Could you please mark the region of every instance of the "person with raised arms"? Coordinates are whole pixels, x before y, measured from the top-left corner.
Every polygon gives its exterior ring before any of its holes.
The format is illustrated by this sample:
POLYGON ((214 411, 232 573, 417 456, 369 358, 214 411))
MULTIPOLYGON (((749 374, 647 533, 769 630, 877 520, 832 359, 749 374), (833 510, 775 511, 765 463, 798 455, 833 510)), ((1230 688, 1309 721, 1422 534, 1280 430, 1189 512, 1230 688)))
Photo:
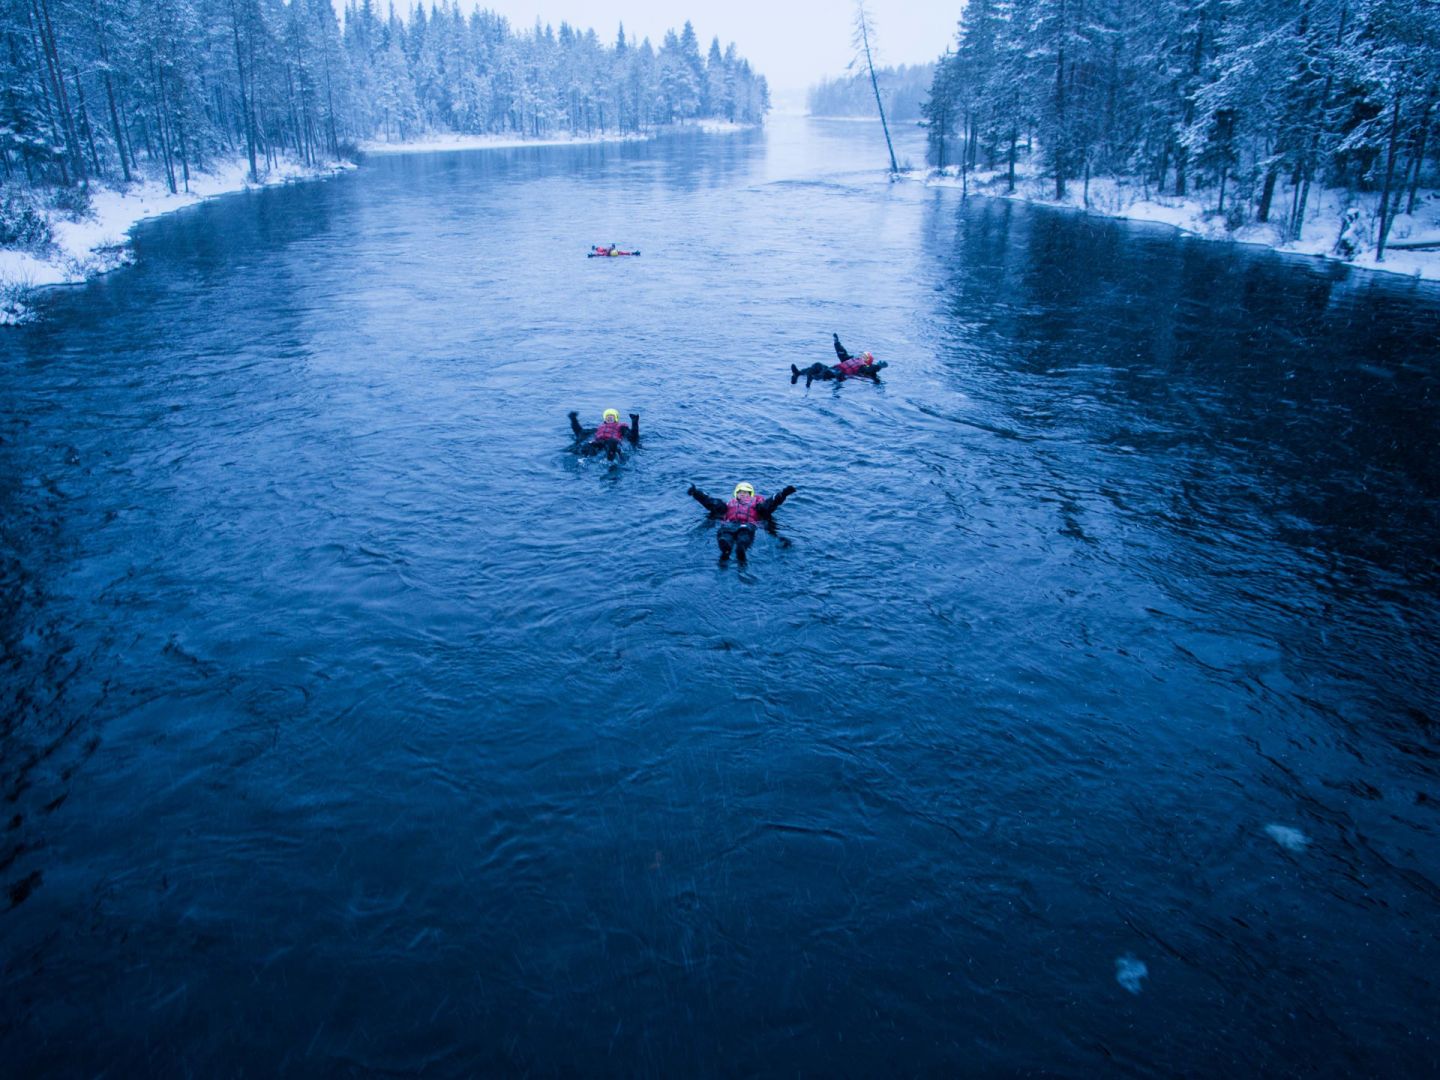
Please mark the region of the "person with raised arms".
POLYGON ((687 490, 688 494, 705 508, 711 517, 720 519, 717 537, 721 562, 727 560, 733 551, 741 564, 745 562, 748 549, 755 539, 757 525, 763 523, 769 526, 771 516, 796 489, 792 484, 769 499, 759 495, 750 483, 742 482, 737 484, 729 501, 711 497, 692 484, 687 490))
POLYGON ((621 424, 618 410, 611 408, 604 411, 601 424, 595 430, 581 427, 576 410, 568 414, 575 442, 571 450, 585 457, 604 453, 608 460, 614 461, 622 449, 623 442, 628 441, 633 448, 640 446, 639 413, 630 413, 630 425, 621 424))

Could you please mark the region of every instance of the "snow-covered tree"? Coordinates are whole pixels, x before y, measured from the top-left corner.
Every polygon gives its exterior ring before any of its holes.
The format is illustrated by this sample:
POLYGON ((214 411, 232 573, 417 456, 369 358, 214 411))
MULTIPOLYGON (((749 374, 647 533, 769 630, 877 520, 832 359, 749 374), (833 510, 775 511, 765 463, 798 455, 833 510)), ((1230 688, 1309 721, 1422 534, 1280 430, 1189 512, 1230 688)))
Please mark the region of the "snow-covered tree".
POLYGON ((639 131, 660 123, 711 115, 760 122, 769 106, 768 86, 735 51, 712 43, 707 61, 692 22, 667 33, 659 57, 647 41, 638 47, 621 32, 609 47, 592 31, 564 24, 516 32, 503 17, 482 9, 462 13, 458 0, 411 0, 378 11, 377 0, 345 0, 342 23, 330 0, 0 0, 0 172, 12 183, 73 185, 98 177, 124 182, 139 174, 157 175, 178 191, 191 171, 222 155, 244 155, 255 178, 284 153, 309 161, 338 156, 347 143, 366 138, 404 139, 432 130, 470 132, 639 131))

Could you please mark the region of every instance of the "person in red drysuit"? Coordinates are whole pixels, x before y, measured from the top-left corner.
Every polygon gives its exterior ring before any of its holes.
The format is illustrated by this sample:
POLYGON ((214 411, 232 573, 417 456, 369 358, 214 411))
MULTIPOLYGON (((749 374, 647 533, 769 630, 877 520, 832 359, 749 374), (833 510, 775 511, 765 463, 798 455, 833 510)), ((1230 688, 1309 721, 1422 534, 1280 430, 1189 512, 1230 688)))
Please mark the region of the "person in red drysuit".
POLYGON ((727 560, 733 550, 739 562, 744 564, 748 549, 753 542, 758 524, 769 525, 771 516, 796 489, 793 485, 786 487, 772 498, 759 497, 750 483, 742 482, 735 486, 732 498, 728 502, 708 495, 693 485, 686 492, 704 507, 710 515, 721 519, 717 534, 721 561, 727 560))

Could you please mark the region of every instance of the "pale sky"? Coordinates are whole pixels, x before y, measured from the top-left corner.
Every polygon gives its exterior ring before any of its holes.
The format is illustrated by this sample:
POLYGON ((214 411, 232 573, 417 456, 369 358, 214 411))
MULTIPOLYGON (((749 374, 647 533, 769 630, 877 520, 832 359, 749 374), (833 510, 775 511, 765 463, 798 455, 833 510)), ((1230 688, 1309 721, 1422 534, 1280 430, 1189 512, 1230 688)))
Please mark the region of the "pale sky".
MULTIPOLYGON (((719 35, 722 48, 733 40, 739 51, 769 82, 773 91, 802 90, 826 76, 841 75, 852 54, 850 43, 854 0, 733 0, 689 4, 679 0, 478 0, 472 3, 461 0, 462 11, 476 5, 506 16, 517 30, 533 27, 536 17, 555 26, 564 21, 582 29, 593 28, 605 43, 613 43, 617 27, 623 19, 628 37, 649 37, 657 48, 667 27, 679 30, 688 17, 694 24, 704 54, 712 37, 719 35)), ((887 65, 933 61, 951 44, 964 0, 867 0, 878 31, 880 59, 887 65)), ((395 3, 399 11, 413 6, 413 0, 395 3)))

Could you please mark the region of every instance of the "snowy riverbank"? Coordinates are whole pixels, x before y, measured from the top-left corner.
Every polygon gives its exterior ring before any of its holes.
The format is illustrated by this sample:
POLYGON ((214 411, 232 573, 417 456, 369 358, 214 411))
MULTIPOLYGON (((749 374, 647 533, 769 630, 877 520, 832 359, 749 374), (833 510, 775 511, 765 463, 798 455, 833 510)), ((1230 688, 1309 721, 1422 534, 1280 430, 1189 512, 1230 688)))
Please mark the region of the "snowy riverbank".
POLYGON ((30 292, 42 287, 79 283, 128 264, 135 259, 128 243, 130 229, 142 220, 197 204, 206 199, 251 188, 326 177, 356 167, 348 163, 335 163, 315 168, 283 161, 256 184, 249 183, 247 163, 239 160, 208 173, 191 173, 188 189, 173 193, 159 180, 138 181, 122 189, 90 188, 88 210, 75 217, 54 209, 42 209, 50 239, 24 249, 0 249, 0 326, 25 322, 33 315, 26 301, 30 292))
POLYGON ((361 143, 360 148, 365 154, 388 154, 444 152, 485 149, 504 149, 616 142, 645 141, 651 136, 628 134, 608 134, 587 136, 531 138, 513 135, 472 135, 432 134, 415 139, 395 142, 372 140, 361 143))
MULTIPOLYGON (((34 290, 52 286, 76 284, 133 262, 134 256, 128 242, 130 229, 142 220, 191 206, 205 199, 250 188, 326 177, 356 167, 347 161, 313 168, 294 163, 282 163, 264 176, 258 185, 249 183, 245 161, 235 161, 211 172, 191 174, 188 190, 173 194, 158 180, 138 181, 121 189, 91 188, 88 210, 77 215, 37 205, 35 211, 49 237, 22 247, 0 249, 0 326, 15 325, 33 317, 27 299, 34 290)), ((731 134, 753 126, 712 120, 662 128, 642 135, 607 134, 536 139, 516 136, 471 136, 435 135, 402 142, 367 142, 360 148, 369 155, 642 141, 661 135, 694 130, 708 134, 731 134)))
POLYGON ((502 149, 647 141, 659 135, 697 131, 708 134, 728 134, 746 130, 754 126, 718 120, 706 120, 669 125, 644 133, 569 135, 534 138, 512 135, 469 135, 433 134, 406 141, 369 140, 359 145, 366 154, 390 154, 436 152, 484 149, 502 149))
MULTIPOLYGON (((901 174, 903 178, 923 182, 926 186, 967 187, 970 193, 1080 210, 1113 217, 1166 224, 1200 237, 1267 246, 1286 253, 1326 258, 1358 267, 1440 281, 1440 192, 1422 190, 1416 200, 1415 213, 1398 215, 1390 231, 1383 263, 1375 260, 1374 240, 1377 230, 1377 195, 1313 188, 1310 193, 1300 241, 1286 240, 1278 223, 1245 223, 1232 230, 1226 216, 1216 211, 1217 197, 1212 190, 1191 197, 1163 196, 1122 181, 1106 178, 1091 178, 1087 197, 1082 181, 1071 182, 1066 199, 1054 199, 1053 182, 1034 176, 1017 177, 1015 193, 1008 193, 1006 172, 972 172, 964 183, 954 166, 945 169, 901 174), (1354 257, 1345 258, 1335 252, 1345 214, 1352 209, 1356 212, 1350 231, 1357 249, 1354 257), (1433 241, 1437 250, 1412 250, 1408 246, 1433 241)), ((1289 190, 1276 190, 1274 217, 1282 218, 1291 201, 1289 190)))

